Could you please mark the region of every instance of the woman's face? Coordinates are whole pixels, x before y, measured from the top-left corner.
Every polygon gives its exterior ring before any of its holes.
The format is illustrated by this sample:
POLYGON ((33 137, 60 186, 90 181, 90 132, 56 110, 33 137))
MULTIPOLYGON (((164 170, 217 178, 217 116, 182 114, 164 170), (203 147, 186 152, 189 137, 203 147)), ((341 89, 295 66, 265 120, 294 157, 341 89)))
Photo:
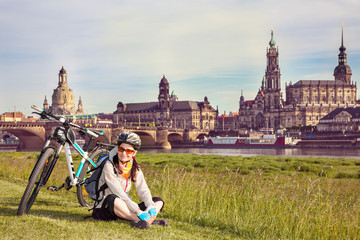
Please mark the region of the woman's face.
POLYGON ((118 152, 119 164, 121 170, 122 170, 126 168, 129 162, 132 162, 132 158, 136 155, 136 152, 132 145, 126 143, 122 143, 118 148, 118 152))

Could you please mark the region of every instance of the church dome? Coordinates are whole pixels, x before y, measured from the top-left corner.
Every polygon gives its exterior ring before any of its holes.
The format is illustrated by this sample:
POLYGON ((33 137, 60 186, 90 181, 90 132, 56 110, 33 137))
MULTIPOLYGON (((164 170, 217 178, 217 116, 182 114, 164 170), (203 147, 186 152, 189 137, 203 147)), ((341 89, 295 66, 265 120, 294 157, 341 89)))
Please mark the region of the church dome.
POLYGON ((273 33, 273 28, 271 31, 271 41, 270 39, 269 44, 272 48, 273 47, 276 45, 276 41, 274 40, 273 33))
POLYGON ((338 65, 334 70, 334 75, 343 73, 344 75, 344 73, 347 74, 352 74, 351 69, 349 65, 338 65))
POLYGON ((168 85, 168 81, 165 77, 165 74, 163 74, 163 78, 161 80, 160 84, 163 85, 165 84, 168 85))

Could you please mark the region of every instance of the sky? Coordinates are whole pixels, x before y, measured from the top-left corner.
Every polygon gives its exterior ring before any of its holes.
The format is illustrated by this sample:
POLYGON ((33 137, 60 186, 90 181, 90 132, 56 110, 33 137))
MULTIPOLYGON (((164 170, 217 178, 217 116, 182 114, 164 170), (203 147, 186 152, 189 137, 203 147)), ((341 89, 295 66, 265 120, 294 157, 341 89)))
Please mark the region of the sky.
POLYGON ((18 111, 31 116, 31 105, 43 106, 45 95, 51 105, 51 97, 58 84, 58 74, 62 66, 67 70, 69 88, 73 90, 76 105, 81 96, 85 113, 111 113, 115 111, 118 102, 128 103, 151 102, 157 101, 159 84, 164 73, 170 85, 170 92, 174 89, 180 101, 203 101, 206 95, 210 104, 221 113, 237 112, 242 89, 246 100, 254 100, 266 69, 266 54, 273 28, 275 41, 278 48, 282 90, 285 99, 285 84, 294 83, 300 80, 334 80, 333 71, 337 65, 341 36, 341 24, 344 24, 344 44, 352 72, 352 80, 359 84, 360 74, 360 1, 356 0, 248 0, 184 0, 180 1, 166 0, 139 1, 135 0, 73 1, 69 0, 57 1, 0 0, 0 113, 18 111))

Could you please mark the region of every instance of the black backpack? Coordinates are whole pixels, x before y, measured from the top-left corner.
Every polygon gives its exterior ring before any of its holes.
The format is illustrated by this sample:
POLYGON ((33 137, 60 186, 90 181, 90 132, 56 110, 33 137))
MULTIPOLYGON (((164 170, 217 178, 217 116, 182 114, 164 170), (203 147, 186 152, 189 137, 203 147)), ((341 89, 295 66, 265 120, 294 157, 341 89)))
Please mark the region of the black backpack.
POLYGON ((88 173, 92 172, 91 176, 85 180, 85 182, 84 186, 86 191, 88 195, 91 199, 95 200, 95 205, 96 207, 97 203, 101 201, 104 196, 104 192, 106 188, 108 188, 107 184, 106 183, 99 187, 99 180, 102 174, 102 171, 104 166, 107 161, 111 162, 114 168, 114 172, 116 175, 116 170, 113 162, 109 160, 109 155, 102 155, 98 160, 95 168, 86 172, 88 173), (102 191, 102 195, 100 199, 99 200, 100 194, 102 191))

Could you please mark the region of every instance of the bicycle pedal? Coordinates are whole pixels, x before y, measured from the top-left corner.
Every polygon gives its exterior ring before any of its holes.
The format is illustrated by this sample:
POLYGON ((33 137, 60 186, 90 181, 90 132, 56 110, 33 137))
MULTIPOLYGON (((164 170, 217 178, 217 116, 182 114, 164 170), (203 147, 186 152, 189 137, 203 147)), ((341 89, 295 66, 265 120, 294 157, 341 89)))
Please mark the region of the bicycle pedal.
POLYGON ((58 191, 58 188, 55 186, 51 186, 46 189, 49 191, 58 191))

